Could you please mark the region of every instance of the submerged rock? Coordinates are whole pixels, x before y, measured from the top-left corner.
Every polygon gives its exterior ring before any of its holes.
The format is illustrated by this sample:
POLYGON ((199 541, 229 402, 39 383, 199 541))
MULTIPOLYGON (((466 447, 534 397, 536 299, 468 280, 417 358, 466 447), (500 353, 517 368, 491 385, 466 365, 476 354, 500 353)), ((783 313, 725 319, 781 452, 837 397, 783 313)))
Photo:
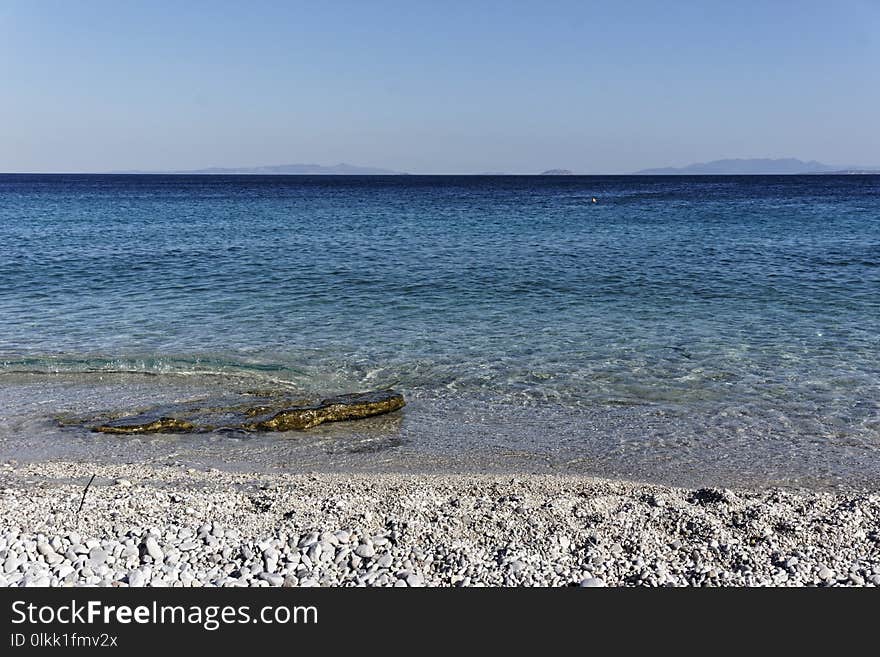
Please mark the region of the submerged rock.
POLYGON ((318 405, 296 407, 282 410, 266 420, 252 424, 245 427, 259 431, 274 431, 305 430, 326 422, 343 421, 362 418, 388 413, 402 408, 405 404, 402 394, 390 391, 348 394, 324 400, 318 405))
MULTIPOLYGON (((215 431, 277 431, 306 430, 327 422, 345 421, 370 417, 395 411, 406 405, 403 396, 392 390, 348 394, 330 398, 314 403, 299 399, 265 399, 259 405, 234 403, 189 404, 159 407, 135 414, 105 416, 101 419, 80 422, 96 432, 112 434, 189 433, 215 431)), ((64 425, 73 424, 67 417, 58 421, 64 425)))
POLYGON ((169 417, 162 417, 155 420, 143 422, 139 422, 137 418, 131 418, 97 426, 93 430, 101 433, 122 434, 157 433, 188 433, 196 430, 195 424, 187 421, 169 417))

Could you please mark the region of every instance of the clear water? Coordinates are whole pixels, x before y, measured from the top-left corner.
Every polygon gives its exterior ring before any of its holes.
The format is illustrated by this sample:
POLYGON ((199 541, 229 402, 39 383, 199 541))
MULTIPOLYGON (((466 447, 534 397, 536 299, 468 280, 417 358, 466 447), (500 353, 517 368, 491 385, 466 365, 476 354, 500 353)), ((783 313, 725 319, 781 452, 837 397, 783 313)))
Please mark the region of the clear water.
POLYGON ((413 401, 398 421, 324 428, 292 444, 280 438, 191 437, 153 442, 156 458, 169 449, 236 454, 239 461, 350 465, 348 457, 365 467, 460 464, 544 467, 672 481, 874 486, 880 479, 880 176, 745 177, 432 177, 46 176, 4 175, 0 185, 0 456, 61 455, 75 447, 92 456, 108 455, 120 444, 83 433, 58 432, 50 420, 56 413, 143 405, 204 394, 207 389, 282 386, 307 394, 329 394, 394 386, 413 401))

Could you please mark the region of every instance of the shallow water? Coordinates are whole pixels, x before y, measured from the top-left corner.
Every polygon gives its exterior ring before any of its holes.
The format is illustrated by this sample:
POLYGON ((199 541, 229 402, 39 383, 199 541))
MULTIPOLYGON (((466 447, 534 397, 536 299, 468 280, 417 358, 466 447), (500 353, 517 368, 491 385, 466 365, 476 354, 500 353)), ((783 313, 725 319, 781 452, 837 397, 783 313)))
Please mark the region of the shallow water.
POLYGON ((876 487, 880 463, 880 177, 379 177, 0 176, 0 457, 179 458, 196 462, 227 461, 241 468, 554 469, 665 481, 876 487), (411 401, 402 414, 356 424, 322 427, 306 436, 162 436, 125 443, 53 425, 60 413, 124 409, 254 388, 282 388, 294 394, 321 395, 395 386, 411 401))

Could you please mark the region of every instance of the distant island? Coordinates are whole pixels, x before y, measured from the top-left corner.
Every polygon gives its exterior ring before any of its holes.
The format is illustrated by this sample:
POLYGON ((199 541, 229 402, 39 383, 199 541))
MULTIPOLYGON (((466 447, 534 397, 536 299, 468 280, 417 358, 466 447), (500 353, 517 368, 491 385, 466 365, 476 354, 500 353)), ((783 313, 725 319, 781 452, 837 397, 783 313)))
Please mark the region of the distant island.
MULTIPOLYGON (((752 159, 725 159, 679 167, 650 168, 638 171, 631 175, 789 175, 808 174, 839 175, 880 175, 880 167, 834 166, 815 161, 804 161, 792 158, 776 159, 756 158, 752 159)), ((246 167, 212 167, 199 169, 137 170, 112 171, 107 173, 118 174, 190 175, 360 175, 365 176, 410 175, 404 172, 375 167, 360 166, 343 163, 328 166, 304 163, 246 167)), ((543 170, 540 176, 567 176, 576 175, 572 170, 559 168, 543 170)), ((502 172, 485 172, 477 175, 515 175, 502 172)))
POLYGON ((828 174, 843 173, 870 173, 871 169, 859 167, 846 167, 834 166, 815 161, 804 161, 792 158, 774 159, 757 158, 753 159, 727 159, 717 160, 705 163, 698 163, 679 168, 673 167, 646 169, 636 172, 636 175, 766 175, 828 174))
POLYGON ((176 174, 199 175, 233 175, 238 174, 261 175, 405 175, 400 172, 379 168, 357 166, 343 163, 330 166, 326 166, 314 164, 292 164, 249 167, 233 167, 229 168, 217 167, 189 170, 135 171, 121 171, 113 173, 147 174, 176 174))
POLYGON ((823 172, 823 175, 880 175, 880 168, 870 169, 869 167, 864 169, 846 169, 823 172))

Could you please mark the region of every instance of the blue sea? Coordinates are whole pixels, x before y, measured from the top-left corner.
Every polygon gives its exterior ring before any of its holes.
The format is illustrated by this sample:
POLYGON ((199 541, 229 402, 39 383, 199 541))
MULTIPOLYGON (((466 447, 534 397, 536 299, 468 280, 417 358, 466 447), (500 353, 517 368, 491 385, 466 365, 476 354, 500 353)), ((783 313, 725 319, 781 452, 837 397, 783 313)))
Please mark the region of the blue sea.
POLYGON ((880 176, 583 177, 579 176, 258 176, 0 175, 0 457, 7 459, 77 459, 138 460, 257 469, 441 470, 579 473, 688 484, 877 487, 880 482, 880 176), (59 414, 123 410, 260 388, 316 397, 392 387, 404 393, 409 403, 402 413, 295 434, 111 437, 57 425, 59 414))

